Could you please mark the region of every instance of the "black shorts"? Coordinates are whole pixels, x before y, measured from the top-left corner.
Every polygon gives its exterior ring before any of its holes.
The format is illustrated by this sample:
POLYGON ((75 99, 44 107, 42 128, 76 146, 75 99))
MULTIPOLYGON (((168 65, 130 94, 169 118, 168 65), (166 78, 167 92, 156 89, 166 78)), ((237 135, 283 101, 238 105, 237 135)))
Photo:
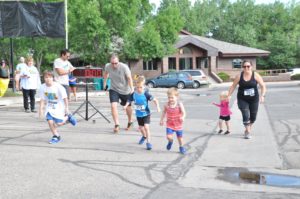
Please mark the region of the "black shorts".
POLYGON ((130 97, 130 94, 126 95, 123 95, 113 90, 109 90, 109 93, 110 103, 115 102, 119 103, 119 101, 121 105, 124 106, 125 106, 125 105, 127 101, 130 97))
POLYGON ((144 124, 150 124, 150 115, 148 115, 144 117, 137 117, 138 125, 140 126, 144 126, 144 124))
POLYGON ((229 121, 230 119, 230 115, 226 116, 221 116, 218 118, 225 121, 229 121))

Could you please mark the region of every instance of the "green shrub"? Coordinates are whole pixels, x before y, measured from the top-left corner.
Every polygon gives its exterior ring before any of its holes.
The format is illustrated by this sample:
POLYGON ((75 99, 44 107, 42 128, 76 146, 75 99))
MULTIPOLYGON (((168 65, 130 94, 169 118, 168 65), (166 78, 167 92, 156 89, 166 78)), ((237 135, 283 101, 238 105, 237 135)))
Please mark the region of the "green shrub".
POLYGON ((22 93, 18 92, 13 92, 11 88, 8 88, 6 92, 3 97, 13 97, 22 96, 22 93))
POLYGON ((217 74, 219 75, 218 76, 224 81, 229 81, 230 79, 230 77, 227 73, 221 72, 217 74))
POLYGON ((263 70, 264 71, 256 71, 262 76, 268 76, 267 72, 263 70))
POLYGON ((296 75, 291 76, 291 80, 300 80, 300 74, 296 74, 296 75))

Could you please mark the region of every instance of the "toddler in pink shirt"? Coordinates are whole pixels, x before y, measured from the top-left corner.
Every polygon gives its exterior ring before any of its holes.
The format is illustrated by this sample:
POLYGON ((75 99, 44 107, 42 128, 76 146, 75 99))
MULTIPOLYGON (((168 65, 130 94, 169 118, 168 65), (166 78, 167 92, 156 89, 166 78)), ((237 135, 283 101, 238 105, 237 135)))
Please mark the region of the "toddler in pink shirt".
POLYGON ((223 122, 224 120, 227 128, 227 131, 223 134, 227 134, 226 135, 230 133, 230 127, 229 123, 230 119, 230 115, 233 113, 230 111, 229 102, 228 91, 222 91, 220 95, 220 104, 214 103, 212 103, 220 108, 219 125, 219 129, 218 133, 221 134, 223 131, 223 122))

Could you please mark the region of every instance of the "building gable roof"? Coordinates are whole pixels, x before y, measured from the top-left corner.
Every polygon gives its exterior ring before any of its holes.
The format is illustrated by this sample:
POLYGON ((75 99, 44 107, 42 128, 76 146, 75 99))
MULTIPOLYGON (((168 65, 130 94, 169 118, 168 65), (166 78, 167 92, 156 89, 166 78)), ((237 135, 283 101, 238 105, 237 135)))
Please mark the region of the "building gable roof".
POLYGON ((240 45, 222 41, 211 38, 203 37, 195 35, 179 35, 179 40, 174 47, 178 48, 182 47, 187 44, 190 43, 196 46, 206 50, 208 51, 208 56, 218 56, 214 54, 218 51, 220 57, 234 57, 241 56, 248 57, 263 56, 267 56, 271 53, 269 51, 248 47, 240 45))
POLYGON ((188 44, 192 44, 207 51, 207 55, 210 56, 218 56, 218 49, 192 36, 187 36, 179 35, 180 39, 175 45, 176 48, 180 48, 187 45, 188 44))

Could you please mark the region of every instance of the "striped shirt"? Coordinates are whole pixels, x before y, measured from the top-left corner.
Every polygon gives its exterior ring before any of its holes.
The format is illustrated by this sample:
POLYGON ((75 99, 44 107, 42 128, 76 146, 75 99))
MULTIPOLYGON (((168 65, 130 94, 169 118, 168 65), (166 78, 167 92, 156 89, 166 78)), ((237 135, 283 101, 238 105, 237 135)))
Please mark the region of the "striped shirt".
POLYGON ((179 103, 176 103, 178 104, 174 107, 172 107, 168 104, 166 107, 167 124, 167 128, 169 128, 173 130, 182 130, 183 126, 183 122, 180 118, 182 117, 182 113, 181 109, 179 105, 179 103))

